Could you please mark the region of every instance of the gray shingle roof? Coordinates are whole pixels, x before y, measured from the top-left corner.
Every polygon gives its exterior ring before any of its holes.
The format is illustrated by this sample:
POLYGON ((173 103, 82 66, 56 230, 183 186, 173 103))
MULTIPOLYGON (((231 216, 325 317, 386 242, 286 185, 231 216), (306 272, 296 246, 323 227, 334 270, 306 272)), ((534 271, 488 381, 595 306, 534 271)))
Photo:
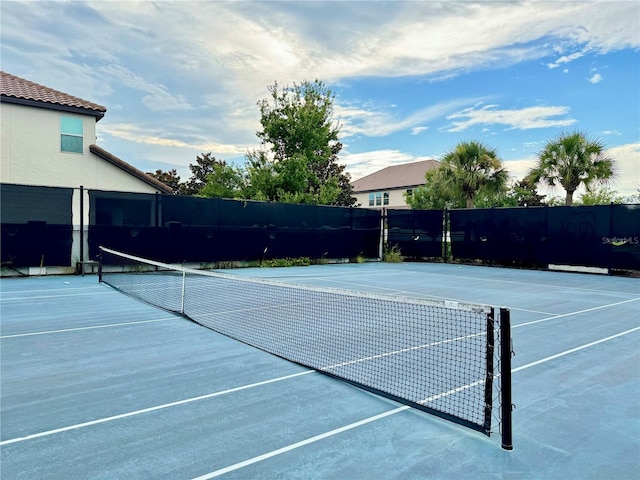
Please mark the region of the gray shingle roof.
POLYGON ((70 111, 76 111, 98 117, 98 120, 103 117, 107 109, 103 106, 45 86, 39 84, 2 71, 0 74, 0 99, 4 102, 16 103, 47 108, 70 111))
POLYGON ((385 168, 352 182, 353 189, 354 193, 370 191, 394 189, 417 187, 425 184, 425 173, 429 170, 438 168, 440 162, 433 160, 425 160, 417 162, 391 166, 385 168))

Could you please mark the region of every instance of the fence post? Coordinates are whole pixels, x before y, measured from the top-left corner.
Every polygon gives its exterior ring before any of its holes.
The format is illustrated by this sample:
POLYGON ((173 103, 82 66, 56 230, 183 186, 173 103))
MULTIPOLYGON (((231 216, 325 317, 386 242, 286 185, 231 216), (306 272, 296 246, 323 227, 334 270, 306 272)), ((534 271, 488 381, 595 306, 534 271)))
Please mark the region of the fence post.
POLYGON ((150 225, 153 227, 160 227, 161 225, 161 220, 160 216, 161 212, 160 208, 160 193, 156 191, 154 200, 154 218, 154 224, 150 225))
POLYGON ((80 265, 82 269, 82 273, 84 274, 84 267, 83 263, 85 259, 84 250, 84 188, 82 184, 80 187, 80 221, 79 234, 80 250, 79 257, 80 265))
POLYGON ((384 206, 381 211, 381 239, 379 247, 379 258, 382 260, 384 257, 384 250, 386 246, 388 236, 387 235, 387 230, 388 226, 387 219, 387 210, 384 206))
MULTIPOLYGON (((613 232, 614 203, 610 202, 608 213, 609 218, 608 227, 608 234, 609 240, 608 244, 607 265, 608 275, 611 275, 613 260, 613 247, 612 243, 610 239, 615 236, 613 232)), ((601 243, 605 239, 600 239, 601 243)))
POLYGON ((450 237, 449 230, 449 214, 448 209, 444 208, 443 211, 442 234, 442 245, 443 259, 444 263, 448 263, 448 257, 450 237))

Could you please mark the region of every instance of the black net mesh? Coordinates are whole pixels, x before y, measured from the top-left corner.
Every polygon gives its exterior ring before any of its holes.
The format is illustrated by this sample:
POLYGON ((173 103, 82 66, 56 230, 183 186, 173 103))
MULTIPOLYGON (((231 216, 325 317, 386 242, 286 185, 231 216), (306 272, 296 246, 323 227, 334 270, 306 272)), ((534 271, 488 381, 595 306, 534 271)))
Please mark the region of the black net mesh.
POLYGON ((494 341, 492 308, 487 307, 308 287, 208 272, 195 271, 116 254, 106 249, 103 254, 101 280, 129 295, 167 310, 177 312, 210 329, 289 360, 337 377, 364 388, 489 434, 491 421, 494 341))

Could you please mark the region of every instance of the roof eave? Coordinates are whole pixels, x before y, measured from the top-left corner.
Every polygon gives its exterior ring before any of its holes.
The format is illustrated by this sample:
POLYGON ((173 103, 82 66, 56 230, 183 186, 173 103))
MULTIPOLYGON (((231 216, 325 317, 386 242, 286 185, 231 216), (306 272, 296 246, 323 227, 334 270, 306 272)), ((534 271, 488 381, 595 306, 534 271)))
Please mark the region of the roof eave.
POLYGON ((425 186, 425 182, 420 184, 414 184, 394 186, 390 186, 378 188, 367 189, 353 190, 353 193, 364 193, 380 191, 399 190, 410 189, 425 186))
POLYGON ((92 153, 96 155, 130 174, 164 193, 169 194, 173 194, 173 189, 156 179, 138 169, 116 156, 96 145, 92 144, 89 148, 92 153))
POLYGON ((22 98, 0 95, 0 102, 47 109, 71 113, 86 115, 90 115, 96 117, 96 122, 102 119, 106 113, 106 109, 103 111, 65 105, 57 104, 22 98))

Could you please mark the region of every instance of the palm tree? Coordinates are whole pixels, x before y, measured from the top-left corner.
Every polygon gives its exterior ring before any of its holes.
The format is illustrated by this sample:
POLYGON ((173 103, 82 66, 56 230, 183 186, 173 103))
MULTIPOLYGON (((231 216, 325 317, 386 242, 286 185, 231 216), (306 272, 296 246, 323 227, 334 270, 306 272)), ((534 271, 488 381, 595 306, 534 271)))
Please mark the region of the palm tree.
POLYGON ((508 174, 497 154, 496 150, 474 141, 459 143, 443 157, 440 167, 443 183, 452 196, 462 194, 466 202, 467 208, 473 208, 476 195, 479 190, 488 193, 497 193, 507 189, 508 174))
POLYGON ((529 178, 533 184, 544 182, 552 187, 559 183, 566 192, 565 205, 570 206, 573 202, 573 194, 581 184, 588 188, 595 181, 605 184, 614 177, 613 160, 604 154, 604 144, 598 140, 589 138, 585 133, 579 132, 562 133, 552 140, 548 142, 540 154, 538 165, 530 171, 529 178))

